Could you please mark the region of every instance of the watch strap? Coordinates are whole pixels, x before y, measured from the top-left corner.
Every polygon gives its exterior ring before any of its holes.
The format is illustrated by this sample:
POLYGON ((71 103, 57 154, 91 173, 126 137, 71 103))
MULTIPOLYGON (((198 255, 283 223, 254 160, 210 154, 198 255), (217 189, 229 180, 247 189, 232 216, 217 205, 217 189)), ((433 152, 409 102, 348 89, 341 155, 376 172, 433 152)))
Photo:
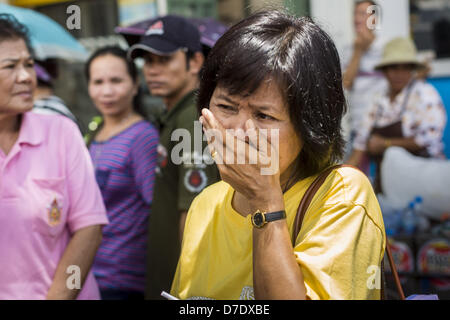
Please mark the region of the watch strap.
POLYGON ((266 222, 270 222, 283 219, 286 218, 286 214, 285 210, 281 210, 283 211, 279 211, 268 213, 265 214, 265 220, 266 222))

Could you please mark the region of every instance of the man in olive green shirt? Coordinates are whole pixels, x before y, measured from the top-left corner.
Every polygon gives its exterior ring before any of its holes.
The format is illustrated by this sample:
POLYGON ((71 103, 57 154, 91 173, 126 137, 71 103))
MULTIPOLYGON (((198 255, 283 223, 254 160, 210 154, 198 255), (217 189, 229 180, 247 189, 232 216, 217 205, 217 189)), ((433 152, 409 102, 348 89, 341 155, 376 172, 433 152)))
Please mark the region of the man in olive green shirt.
POLYGON ((185 219, 192 200, 207 186, 219 180, 220 176, 213 161, 208 161, 205 150, 206 144, 202 138, 202 129, 198 121, 199 116, 195 101, 195 93, 198 83, 198 77, 204 58, 201 52, 200 36, 197 28, 185 19, 177 16, 167 16, 159 18, 152 24, 139 42, 130 48, 128 54, 133 59, 140 56, 144 58, 144 75, 151 94, 163 98, 167 111, 159 117, 160 133, 160 142, 158 148, 158 163, 152 207, 149 219, 149 238, 147 254, 147 272, 146 299, 161 299, 161 291, 169 291, 180 253, 180 248, 185 219))

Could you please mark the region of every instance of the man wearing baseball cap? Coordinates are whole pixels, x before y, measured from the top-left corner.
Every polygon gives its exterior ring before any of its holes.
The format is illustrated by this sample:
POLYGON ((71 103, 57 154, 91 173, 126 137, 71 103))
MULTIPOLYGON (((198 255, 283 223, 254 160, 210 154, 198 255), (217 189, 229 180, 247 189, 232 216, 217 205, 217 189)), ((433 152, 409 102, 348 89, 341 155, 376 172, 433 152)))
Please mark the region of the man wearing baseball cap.
MULTIPOLYGON (((172 150, 180 141, 172 141, 172 133, 177 129, 186 129, 190 134, 190 145, 195 146, 194 137, 201 139, 201 127, 200 136, 195 134, 194 123, 199 117, 196 106, 195 93, 198 83, 198 76, 204 60, 198 29, 183 17, 168 15, 154 21, 140 41, 129 49, 128 54, 131 59, 142 57, 145 62, 143 69, 146 82, 152 95, 163 98, 167 111, 161 115, 158 120, 160 127, 160 143, 158 147, 158 164, 151 213, 149 219, 149 237, 147 255, 147 276, 146 299, 161 299, 160 292, 170 290, 178 259, 186 215, 192 201, 205 187, 219 180, 219 175, 215 164, 206 164, 203 160, 203 153, 192 150, 188 152, 182 151, 182 164, 172 158, 172 150)), ((202 141, 202 151, 207 145, 202 141)))

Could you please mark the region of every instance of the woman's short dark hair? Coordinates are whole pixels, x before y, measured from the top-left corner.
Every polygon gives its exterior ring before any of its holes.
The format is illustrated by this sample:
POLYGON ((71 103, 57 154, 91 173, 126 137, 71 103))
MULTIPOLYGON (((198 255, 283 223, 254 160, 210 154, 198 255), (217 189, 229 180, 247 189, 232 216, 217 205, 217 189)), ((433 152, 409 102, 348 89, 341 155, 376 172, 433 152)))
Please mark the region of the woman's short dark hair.
MULTIPOLYGON (((89 82, 90 78, 90 67, 93 61, 97 58, 102 56, 111 55, 118 58, 122 59, 124 61, 129 75, 132 79, 134 83, 138 83, 138 70, 134 62, 127 58, 127 52, 121 48, 117 46, 105 46, 95 51, 89 58, 85 65, 85 70, 84 70, 87 81, 89 82)), ((133 100, 133 107, 136 112, 145 118, 147 117, 146 113, 143 108, 141 102, 141 91, 139 86, 138 88, 138 92, 133 100)))
POLYGON ((241 95, 250 94, 256 90, 264 80, 269 77, 275 80, 283 93, 288 106, 290 119, 298 135, 304 144, 296 162, 295 180, 310 176, 339 161, 343 155, 344 141, 341 131, 341 119, 346 110, 339 56, 332 39, 308 17, 298 18, 276 10, 259 12, 243 20, 232 27, 220 38, 211 51, 202 69, 198 99, 198 109, 208 107, 216 86, 224 87, 231 95, 241 95))
POLYGON ((27 27, 19 22, 13 15, 9 14, 1 13, 0 16, 0 42, 11 40, 15 40, 22 39, 25 43, 31 55, 34 56, 33 50, 31 46, 29 31, 27 27))

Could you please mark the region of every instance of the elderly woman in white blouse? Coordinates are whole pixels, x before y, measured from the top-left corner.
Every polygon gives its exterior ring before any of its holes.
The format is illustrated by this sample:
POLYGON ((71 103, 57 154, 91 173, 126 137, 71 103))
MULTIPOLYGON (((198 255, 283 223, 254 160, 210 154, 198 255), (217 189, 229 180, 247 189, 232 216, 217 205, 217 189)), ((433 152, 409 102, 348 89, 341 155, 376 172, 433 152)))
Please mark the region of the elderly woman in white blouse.
POLYGON ((382 192, 381 187, 379 171, 380 164, 385 150, 391 146, 400 146, 417 156, 438 158, 443 157, 443 147, 442 138, 446 123, 447 117, 440 95, 431 85, 415 78, 415 73, 424 66, 416 59, 416 49, 412 40, 405 38, 396 38, 387 43, 384 49, 382 61, 375 68, 382 71, 389 85, 388 90, 379 94, 375 99, 361 126, 358 130, 353 145, 353 151, 348 161, 352 165, 359 166, 365 153, 378 164, 375 182, 375 191, 382 192))

